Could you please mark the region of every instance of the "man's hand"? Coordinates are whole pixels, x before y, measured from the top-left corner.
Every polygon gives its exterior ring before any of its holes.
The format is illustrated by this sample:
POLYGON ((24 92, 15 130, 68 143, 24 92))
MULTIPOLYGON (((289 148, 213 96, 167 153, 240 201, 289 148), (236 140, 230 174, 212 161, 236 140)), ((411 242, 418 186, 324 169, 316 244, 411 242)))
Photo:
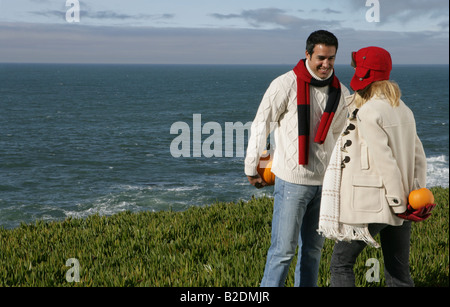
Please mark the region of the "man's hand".
POLYGON ((251 185, 255 186, 258 189, 262 188, 267 185, 259 175, 255 175, 257 176, 247 176, 248 179, 251 185))

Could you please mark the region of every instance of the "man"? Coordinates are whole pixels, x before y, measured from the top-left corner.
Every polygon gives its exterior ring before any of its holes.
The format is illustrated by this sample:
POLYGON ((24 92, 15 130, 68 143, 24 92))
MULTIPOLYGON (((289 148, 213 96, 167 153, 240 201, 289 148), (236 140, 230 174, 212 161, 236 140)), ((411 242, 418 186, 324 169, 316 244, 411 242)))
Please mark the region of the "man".
POLYGON ((335 76, 333 68, 338 47, 338 40, 331 32, 320 30, 311 34, 307 41, 305 57, 293 70, 275 79, 271 84, 265 94, 252 124, 245 162, 245 172, 250 183, 258 188, 267 185, 257 173, 257 167, 271 128, 274 127, 275 141, 275 148, 272 171, 276 176, 274 192, 274 204, 271 246, 268 253, 265 271, 261 286, 284 286, 287 274, 297 246, 299 247, 295 278, 295 286, 317 286, 319 264, 324 238, 317 233, 323 177, 334 145, 345 124, 346 116, 344 97, 350 94, 335 76))

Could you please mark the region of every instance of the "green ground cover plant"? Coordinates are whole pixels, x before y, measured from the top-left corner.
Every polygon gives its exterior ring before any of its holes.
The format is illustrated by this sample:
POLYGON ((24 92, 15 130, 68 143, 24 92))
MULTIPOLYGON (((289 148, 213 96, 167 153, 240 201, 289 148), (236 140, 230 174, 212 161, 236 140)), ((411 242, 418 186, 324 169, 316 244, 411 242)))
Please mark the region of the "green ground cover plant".
MULTIPOLYGON (((128 286, 159 287, 258 287, 262 276, 270 237, 273 202, 271 198, 260 198, 232 203, 218 203, 205 207, 194 207, 182 212, 143 212, 135 213, 125 212, 108 217, 95 215, 85 219, 69 219, 59 222, 37 222, 33 224, 24 224, 14 229, 0 229, 0 286, 51 287, 124 287, 128 286), (69 259, 76 259, 79 265, 78 272, 79 280, 75 279, 74 265, 66 265, 69 259)), ((432 188, 437 205, 430 220, 413 225, 411 244, 411 273, 417 286, 449 286, 449 199, 449 188, 432 188)), ((358 286, 376 287, 384 286, 383 261, 381 250, 367 247, 358 259, 355 271, 358 286), (380 264, 380 282, 368 282, 366 276, 371 267, 366 265, 367 259, 376 259, 380 264)), ((319 286, 325 287, 329 285, 329 265, 334 242, 326 239, 322 257, 319 276, 319 286)), ((286 285, 293 286, 294 258, 286 285)))

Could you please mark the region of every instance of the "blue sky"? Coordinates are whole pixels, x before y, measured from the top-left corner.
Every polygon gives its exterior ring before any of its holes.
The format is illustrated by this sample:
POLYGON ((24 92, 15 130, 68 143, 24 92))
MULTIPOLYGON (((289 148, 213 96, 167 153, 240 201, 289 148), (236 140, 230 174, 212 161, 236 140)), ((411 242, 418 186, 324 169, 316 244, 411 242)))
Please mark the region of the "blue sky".
POLYGON ((383 47, 391 52, 395 64, 449 64, 449 4, 447 0, 318 0, 314 1, 292 0, 231 0, 225 1, 209 0, 80 0, 80 21, 71 23, 66 20, 66 12, 71 8, 66 5, 66 0, 0 0, 0 62, 113 63, 186 64, 294 64, 304 56, 305 40, 311 32, 318 29, 326 29, 336 34, 340 42, 337 64, 348 64, 350 52, 371 45, 383 47), (369 22, 365 14, 379 6, 379 22, 369 22))

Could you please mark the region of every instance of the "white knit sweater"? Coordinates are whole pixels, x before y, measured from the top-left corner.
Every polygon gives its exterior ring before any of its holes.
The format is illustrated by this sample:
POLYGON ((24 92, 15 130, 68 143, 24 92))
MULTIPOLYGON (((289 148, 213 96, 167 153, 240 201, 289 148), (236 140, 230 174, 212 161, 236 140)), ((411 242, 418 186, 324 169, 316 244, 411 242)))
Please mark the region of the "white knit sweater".
MULTIPOLYGON (((309 161, 308 165, 298 165, 298 127, 297 104, 297 78, 293 70, 275 79, 268 88, 261 102, 251 128, 245 161, 245 175, 250 176, 257 175, 257 168, 260 157, 266 146, 269 134, 274 130, 275 144, 271 144, 275 149, 272 167, 272 172, 278 177, 288 182, 306 185, 322 185, 323 177, 336 141, 344 127, 347 114, 344 96, 350 96, 348 89, 341 83, 342 91, 341 100, 324 144, 320 145, 313 141, 328 98, 328 86, 322 88, 310 86, 310 94, 311 100, 309 161)), ((312 76, 320 80, 310 69, 307 62, 307 67, 312 76)))

